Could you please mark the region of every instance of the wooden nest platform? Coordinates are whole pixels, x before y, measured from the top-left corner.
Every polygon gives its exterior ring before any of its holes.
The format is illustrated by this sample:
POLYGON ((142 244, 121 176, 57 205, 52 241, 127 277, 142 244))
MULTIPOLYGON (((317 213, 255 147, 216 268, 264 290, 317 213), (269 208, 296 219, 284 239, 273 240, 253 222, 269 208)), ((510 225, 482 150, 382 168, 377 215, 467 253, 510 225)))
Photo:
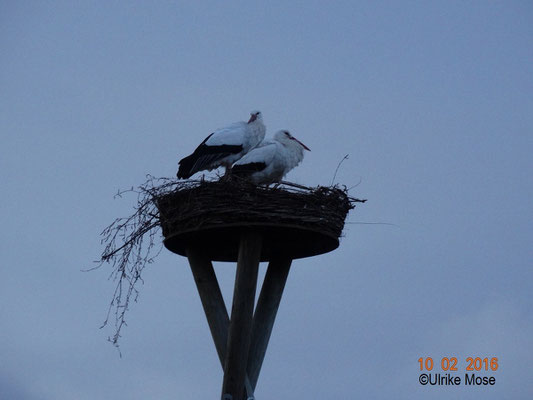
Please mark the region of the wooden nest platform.
POLYGON ((313 256, 331 251, 338 247, 346 216, 359 200, 349 197, 346 190, 335 187, 323 187, 309 188, 288 183, 273 187, 256 186, 239 179, 234 179, 227 181, 185 181, 170 192, 160 194, 156 200, 165 247, 173 252, 186 257, 189 248, 198 249, 212 261, 237 261, 240 239, 245 235, 258 232, 262 238, 260 261, 267 261, 281 257, 293 259, 313 256))

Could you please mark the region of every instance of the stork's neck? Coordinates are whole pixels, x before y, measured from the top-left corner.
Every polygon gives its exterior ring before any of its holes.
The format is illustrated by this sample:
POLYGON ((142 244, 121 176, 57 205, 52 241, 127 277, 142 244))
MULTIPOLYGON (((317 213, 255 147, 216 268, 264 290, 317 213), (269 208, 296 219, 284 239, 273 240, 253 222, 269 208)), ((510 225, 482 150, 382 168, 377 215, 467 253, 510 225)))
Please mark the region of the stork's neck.
POLYGON ((298 165, 302 161, 304 157, 304 149, 298 143, 293 140, 284 140, 282 143, 286 150, 286 160, 287 166, 291 169, 298 165))

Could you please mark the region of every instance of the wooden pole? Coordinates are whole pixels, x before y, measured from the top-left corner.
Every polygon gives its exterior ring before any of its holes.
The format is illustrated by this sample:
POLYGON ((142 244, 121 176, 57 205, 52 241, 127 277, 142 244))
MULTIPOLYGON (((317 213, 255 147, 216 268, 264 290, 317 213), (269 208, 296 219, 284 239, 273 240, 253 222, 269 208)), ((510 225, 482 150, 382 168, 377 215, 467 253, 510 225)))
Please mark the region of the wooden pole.
POLYGON ((259 263, 262 240, 261 236, 255 232, 247 232, 242 235, 240 242, 235 283, 231 316, 228 338, 222 393, 222 400, 243 400, 244 387, 251 336, 252 322, 259 263))
POLYGON ((292 260, 289 258, 281 258, 270 261, 258 301, 253 319, 252 334, 251 343, 248 357, 247 370, 251 385, 254 390, 256 386, 271 334, 291 264, 292 260))
MULTIPOLYGON (((187 249, 187 255, 191 269, 199 294, 221 365, 224 370, 228 337, 229 318, 219 284, 211 262, 199 248, 192 247, 187 249)), ((253 396, 253 389, 247 375, 245 381, 246 392, 248 396, 253 396)))

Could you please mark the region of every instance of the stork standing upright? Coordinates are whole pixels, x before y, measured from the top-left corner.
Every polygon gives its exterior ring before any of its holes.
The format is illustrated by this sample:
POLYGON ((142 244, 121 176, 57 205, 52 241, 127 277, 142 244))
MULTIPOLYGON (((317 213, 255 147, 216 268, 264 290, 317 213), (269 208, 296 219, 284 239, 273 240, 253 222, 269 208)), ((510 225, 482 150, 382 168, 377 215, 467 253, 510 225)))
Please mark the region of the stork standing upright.
POLYGON ((264 140, 260 145, 249 152, 234 164, 231 170, 233 174, 248 177, 253 183, 260 184, 268 184, 278 182, 291 170, 299 164, 304 159, 304 150, 310 151, 310 149, 284 129, 276 133, 272 139, 264 140))
POLYGON ((216 130, 210 135, 196 148, 192 154, 180 160, 177 177, 187 179, 195 173, 204 170, 213 170, 223 165, 226 169, 226 174, 234 162, 238 160, 259 144, 264 139, 266 128, 263 122, 261 111, 253 111, 248 122, 241 121, 216 130))

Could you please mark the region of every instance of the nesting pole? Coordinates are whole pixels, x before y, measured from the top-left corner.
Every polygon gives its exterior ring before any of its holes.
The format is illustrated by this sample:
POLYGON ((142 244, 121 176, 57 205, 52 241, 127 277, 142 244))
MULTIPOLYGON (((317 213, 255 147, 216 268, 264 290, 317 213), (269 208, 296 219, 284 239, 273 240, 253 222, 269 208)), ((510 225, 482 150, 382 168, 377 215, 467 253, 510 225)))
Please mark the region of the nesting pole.
POLYGON ((226 182, 199 182, 160 196, 157 201, 166 248, 175 253, 187 257, 189 262, 224 374, 221 400, 253 399, 255 390, 292 260, 325 253, 337 249, 347 213, 353 206, 353 202, 344 191, 337 188, 270 188, 258 187, 247 183, 230 181, 226 182), (228 314, 213 267, 212 261, 237 262, 235 282, 230 318, 228 314), (254 308, 258 271, 260 261, 269 261, 268 267, 257 304, 254 308))

